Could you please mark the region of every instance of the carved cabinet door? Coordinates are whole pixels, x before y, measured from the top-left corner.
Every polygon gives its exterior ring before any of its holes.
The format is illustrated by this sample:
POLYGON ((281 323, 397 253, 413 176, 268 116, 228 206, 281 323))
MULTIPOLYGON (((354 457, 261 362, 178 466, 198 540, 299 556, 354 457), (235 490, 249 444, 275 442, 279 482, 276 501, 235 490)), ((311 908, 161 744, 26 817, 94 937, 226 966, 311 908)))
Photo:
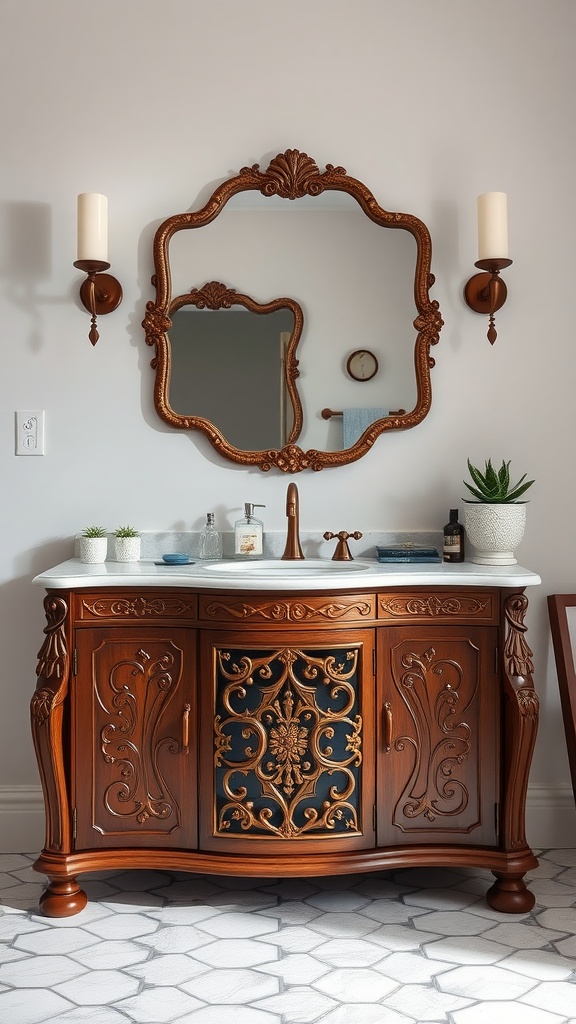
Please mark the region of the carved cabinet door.
POLYGON ((74 784, 73 803, 76 821, 76 849, 130 845, 194 848, 197 844, 197 754, 195 734, 195 632, 179 628, 113 626, 76 630, 78 671, 72 690, 74 784))
POLYGON ((204 850, 303 854, 372 847, 374 842, 373 630, 344 631, 253 634, 249 635, 212 633, 203 635, 200 662, 200 784, 202 795, 200 814, 200 845, 204 850))
POLYGON ((378 741, 377 796, 378 845, 446 843, 496 845, 500 790, 500 701, 496 661, 497 629, 492 627, 436 626, 432 629, 425 626, 399 627, 379 630, 378 689, 379 736, 378 741))

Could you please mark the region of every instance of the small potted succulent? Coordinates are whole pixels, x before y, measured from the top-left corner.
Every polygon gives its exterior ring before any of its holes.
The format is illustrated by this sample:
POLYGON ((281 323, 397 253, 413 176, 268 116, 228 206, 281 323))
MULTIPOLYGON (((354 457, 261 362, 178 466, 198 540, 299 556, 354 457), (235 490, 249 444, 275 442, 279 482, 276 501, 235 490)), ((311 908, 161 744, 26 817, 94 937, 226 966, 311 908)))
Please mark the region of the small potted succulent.
POLYGON ((472 483, 463 482, 473 498, 465 498, 465 527, 468 537, 477 552, 471 559, 476 564, 503 565, 515 564, 514 550, 523 538, 526 520, 526 500, 518 501, 535 481, 526 479, 526 473, 516 483, 511 484, 510 463, 503 460, 500 469, 496 470, 489 458, 482 472, 468 460, 468 469, 472 483))
POLYGON ((83 563, 101 563, 105 562, 107 554, 107 545, 108 541, 106 528, 98 526, 90 526, 83 530, 80 537, 80 558, 83 563))
POLYGON ((130 526, 116 528, 113 535, 115 539, 115 556, 117 561, 126 562, 134 562, 140 559, 141 540, 139 532, 134 528, 130 526))

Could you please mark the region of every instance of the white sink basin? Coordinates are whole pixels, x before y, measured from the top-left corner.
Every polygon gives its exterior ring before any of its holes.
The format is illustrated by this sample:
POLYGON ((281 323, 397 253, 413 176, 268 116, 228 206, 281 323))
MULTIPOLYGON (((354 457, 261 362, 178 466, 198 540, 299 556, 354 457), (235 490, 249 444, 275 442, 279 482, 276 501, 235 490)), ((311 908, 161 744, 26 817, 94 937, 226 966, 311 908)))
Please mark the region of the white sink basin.
POLYGON ((290 577, 309 577, 343 575, 348 575, 363 572, 374 568, 373 563, 356 560, 343 562, 323 559, 308 559, 295 561, 276 559, 264 560, 218 562, 211 564, 203 564, 202 570, 219 575, 242 576, 271 578, 276 577, 283 579, 290 577))

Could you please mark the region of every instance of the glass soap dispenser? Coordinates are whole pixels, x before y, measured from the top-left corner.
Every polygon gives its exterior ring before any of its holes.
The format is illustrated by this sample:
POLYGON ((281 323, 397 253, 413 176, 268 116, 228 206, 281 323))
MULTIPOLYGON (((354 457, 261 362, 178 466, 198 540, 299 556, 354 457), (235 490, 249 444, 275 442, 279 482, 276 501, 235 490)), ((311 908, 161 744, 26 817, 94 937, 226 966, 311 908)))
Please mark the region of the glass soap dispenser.
POLYGON ((235 523, 235 557, 249 559, 262 558, 263 552, 263 522, 254 516, 254 507, 266 507, 262 504, 244 503, 245 515, 235 523))
POLYGON ((214 521, 214 513, 208 513, 206 517, 206 524, 200 535, 200 543, 199 558, 205 560, 216 560, 222 558, 222 541, 220 533, 216 529, 214 521))

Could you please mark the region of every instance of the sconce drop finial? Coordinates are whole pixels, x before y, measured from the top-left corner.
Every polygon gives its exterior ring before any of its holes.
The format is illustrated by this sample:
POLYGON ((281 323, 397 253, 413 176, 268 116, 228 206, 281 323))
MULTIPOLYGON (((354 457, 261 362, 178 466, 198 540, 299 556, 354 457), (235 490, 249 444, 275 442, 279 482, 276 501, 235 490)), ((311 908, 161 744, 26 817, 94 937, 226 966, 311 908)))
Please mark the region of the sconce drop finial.
POLYGON ((494 345, 497 335, 494 315, 504 304, 507 297, 507 287, 505 283, 500 277, 500 271, 513 263, 512 259, 479 259, 474 265, 485 272, 473 275, 466 284, 464 290, 464 295, 467 305, 476 312, 489 315, 489 325, 487 336, 490 343, 494 345))
POLYGON ((484 273, 473 275, 465 285, 464 296, 467 305, 477 313, 489 315, 489 325, 487 336, 490 343, 494 345, 497 335, 495 327, 495 312, 503 306, 507 297, 507 288, 505 283, 500 277, 500 271, 511 265, 513 261, 508 256, 507 194, 500 192, 484 193, 478 197, 478 260, 474 265, 484 273))
POLYGON ((122 287, 115 277, 102 272, 110 267, 109 262, 90 260, 76 260, 73 265, 87 274, 87 278, 80 287, 80 298, 84 306, 91 315, 91 326, 88 337, 91 343, 94 346, 100 337, 96 326, 97 316, 106 314, 117 308, 123 297, 122 287))
POLYGON ((108 205, 107 197, 96 193, 84 193, 78 196, 78 258, 73 265, 87 274, 87 278, 80 287, 80 300, 91 315, 90 342, 94 346, 100 337, 96 326, 97 316, 107 314, 117 308, 123 297, 122 287, 116 278, 103 272, 110 267, 107 257, 108 235, 108 225, 107 221, 108 205))

